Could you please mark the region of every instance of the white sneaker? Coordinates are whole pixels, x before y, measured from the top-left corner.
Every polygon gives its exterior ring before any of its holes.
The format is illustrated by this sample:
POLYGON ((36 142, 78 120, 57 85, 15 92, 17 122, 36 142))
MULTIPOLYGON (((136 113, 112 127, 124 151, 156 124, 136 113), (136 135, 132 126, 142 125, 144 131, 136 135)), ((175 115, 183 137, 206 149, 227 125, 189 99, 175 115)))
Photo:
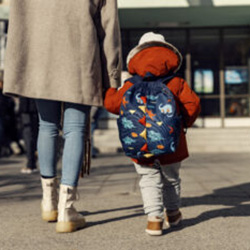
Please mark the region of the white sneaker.
POLYGON ((38 169, 37 168, 33 169, 25 167, 23 168, 22 168, 20 172, 23 174, 30 174, 38 172, 38 169))

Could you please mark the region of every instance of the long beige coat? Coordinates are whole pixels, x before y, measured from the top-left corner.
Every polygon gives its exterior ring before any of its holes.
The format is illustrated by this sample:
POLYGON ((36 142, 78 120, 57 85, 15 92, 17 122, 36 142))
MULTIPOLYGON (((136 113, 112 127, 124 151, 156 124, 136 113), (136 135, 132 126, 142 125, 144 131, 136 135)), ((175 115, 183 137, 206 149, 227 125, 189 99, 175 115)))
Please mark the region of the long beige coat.
POLYGON ((91 105, 101 106, 103 102, 102 98, 103 90, 109 87, 118 87, 120 84, 121 58, 120 35, 117 11, 117 0, 11 0, 10 18, 7 49, 5 61, 4 93, 10 95, 15 95, 28 97, 63 101, 91 105))

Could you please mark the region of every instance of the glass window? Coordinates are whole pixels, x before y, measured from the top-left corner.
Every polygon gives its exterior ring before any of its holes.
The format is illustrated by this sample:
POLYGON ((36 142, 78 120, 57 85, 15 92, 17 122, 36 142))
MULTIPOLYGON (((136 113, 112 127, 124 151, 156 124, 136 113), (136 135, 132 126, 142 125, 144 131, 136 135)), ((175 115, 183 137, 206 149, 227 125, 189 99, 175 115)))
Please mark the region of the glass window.
POLYGON ((231 95, 241 94, 245 94, 249 93, 249 79, 248 68, 244 66, 239 66, 231 67, 233 66, 229 67, 226 67, 225 70, 225 93, 231 95))
POLYGON ((214 78, 213 71, 209 69, 198 69, 194 71, 194 91, 199 94, 210 94, 214 92, 214 78))
POLYGON ((190 31, 190 45, 191 53, 194 58, 195 66, 198 64, 204 64, 212 66, 215 64, 217 65, 219 61, 219 30, 217 29, 195 29, 190 31))
POLYGON ((200 98, 201 104, 201 111, 200 116, 203 117, 219 117, 220 115, 220 99, 218 98, 206 98, 202 97, 200 98))
POLYGON ((224 30, 224 44, 223 48, 225 69, 225 91, 226 95, 250 94, 249 70, 250 68, 250 28, 232 28, 230 29, 228 28, 224 30))
POLYGON ((172 44, 184 55, 186 50, 186 31, 184 30, 177 30, 170 29, 166 30, 161 30, 158 32, 164 36, 166 41, 172 44))
POLYGON ((144 34, 149 31, 145 30, 131 30, 129 33, 129 37, 131 49, 138 45, 139 41, 143 34, 144 34))
POLYGON ((250 53, 250 30, 246 28, 234 28, 230 29, 225 29, 224 32, 224 44, 223 48, 224 54, 224 62, 225 66, 247 66, 248 64, 249 57, 250 53))
POLYGON ((250 114, 250 108, 249 110, 250 102, 250 98, 227 98, 226 101, 226 116, 229 117, 248 117, 250 114))
POLYGON ((219 29, 195 29, 190 31, 190 50, 192 62, 192 88, 197 91, 197 85, 202 84, 198 82, 205 79, 206 83, 202 82, 210 87, 206 87, 206 92, 198 91, 197 93, 211 94, 218 95, 220 90, 219 89, 219 54, 220 44, 219 33, 219 29), (202 70, 204 74, 201 77, 200 70, 202 70))

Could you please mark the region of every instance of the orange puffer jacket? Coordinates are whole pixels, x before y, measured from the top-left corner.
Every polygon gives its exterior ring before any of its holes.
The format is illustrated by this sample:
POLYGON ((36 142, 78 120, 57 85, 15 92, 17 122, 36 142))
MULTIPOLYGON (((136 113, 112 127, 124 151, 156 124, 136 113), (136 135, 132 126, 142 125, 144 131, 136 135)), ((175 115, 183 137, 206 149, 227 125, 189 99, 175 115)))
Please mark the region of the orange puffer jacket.
MULTIPOLYGON (((170 72, 174 72, 178 66, 179 60, 175 53, 170 49, 162 47, 150 47, 139 52, 131 59, 128 66, 128 70, 130 74, 137 74, 143 77, 148 72, 156 76, 162 76, 166 75, 170 72)), ((200 101, 198 97, 190 88, 185 80, 179 77, 175 77, 166 84, 175 97, 178 111, 182 114, 183 122, 183 127, 184 129, 184 123, 186 127, 191 127, 200 112, 200 101)), ((185 134, 183 129, 182 129, 178 146, 176 152, 146 159, 132 159, 134 162, 145 165, 152 165, 157 158, 161 164, 169 164, 181 161, 188 157, 188 152, 185 134)), ((104 106, 110 113, 119 114, 122 98, 124 94, 133 84, 128 81, 118 90, 112 87, 108 89, 105 95, 104 106)))

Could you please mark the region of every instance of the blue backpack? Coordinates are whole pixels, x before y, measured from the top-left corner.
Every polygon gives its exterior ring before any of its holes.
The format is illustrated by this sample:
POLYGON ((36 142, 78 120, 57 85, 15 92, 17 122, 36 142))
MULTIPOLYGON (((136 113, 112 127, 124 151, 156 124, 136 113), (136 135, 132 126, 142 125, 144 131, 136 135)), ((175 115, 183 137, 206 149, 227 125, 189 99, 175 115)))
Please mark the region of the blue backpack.
POLYGON ((165 154, 169 154, 175 152, 178 145, 181 128, 181 116, 177 114, 175 100, 173 94, 165 84, 174 77, 148 78, 143 78, 137 75, 133 77, 126 80, 134 84, 131 88, 127 90, 123 97, 120 109, 120 115, 117 122, 118 123, 119 135, 125 154, 130 157, 137 159, 148 158, 165 154))

